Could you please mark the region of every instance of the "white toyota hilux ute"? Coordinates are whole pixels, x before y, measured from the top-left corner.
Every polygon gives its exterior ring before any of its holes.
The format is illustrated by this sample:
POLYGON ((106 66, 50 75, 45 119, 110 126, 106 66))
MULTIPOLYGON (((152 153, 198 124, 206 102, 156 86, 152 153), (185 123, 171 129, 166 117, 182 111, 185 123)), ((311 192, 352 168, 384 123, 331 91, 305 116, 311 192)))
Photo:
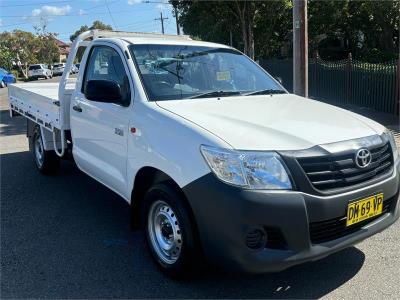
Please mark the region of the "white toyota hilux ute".
POLYGON ((150 251, 162 270, 171 275, 180 276, 207 261, 229 269, 250 272, 278 271, 303 262, 319 259, 356 243, 387 228, 399 218, 400 159, 393 135, 378 123, 340 108, 291 94, 258 65, 240 52, 224 45, 192 40, 185 36, 99 31, 84 32, 74 41, 60 83, 28 83, 9 85, 10 112, 12 116, 21 115, 28 119, 27 133, 37 168, 43 173, 50 174, 58 170, 61 158, 73 158, 78 168, 118 194, 132 205, 132 226, 144 228, 150 251), (86 47, 77 79, 70 79, 69 75, 76 54, 80 46, 86 47))

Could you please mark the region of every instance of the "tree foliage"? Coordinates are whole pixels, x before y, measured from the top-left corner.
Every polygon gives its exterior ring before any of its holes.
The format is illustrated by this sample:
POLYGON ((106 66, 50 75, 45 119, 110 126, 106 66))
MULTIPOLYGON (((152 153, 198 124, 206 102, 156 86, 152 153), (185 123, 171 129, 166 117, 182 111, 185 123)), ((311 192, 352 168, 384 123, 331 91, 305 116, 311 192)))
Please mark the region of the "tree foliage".
MULTIPOLYGON (((261 57, 275 57, 285 55, 291 56, 292 34, 292 0, 256 1, 241 1, 237 0, 227 1, 182 1, 174 0, 179 12, 179 21, 183 28, 185 33, 200 39, 229 44, 231 32, 233 46, 243 51, 250 56, 261 57)), ((309 40, 310 55, 317 49, 328 58, 341 58, 349 52, 353 52, 353 57, 369 59, 372 53, 375 59, 382 60, 398 56, 399 43, 400 1, 374 1, 328 0, 322 1, 308 0, 309 40)))
POLYGON ((0 66, 8 70, 11 70, 13 66, 12 62, 13 62, 14 55, 12 51, 4 45, 2 43, 0 46, 0 66))
POLYGON ((47 64, 51 64, 58 61, 60 56, 59 48, 55 42, 55 38, 57 38, 52 34, 48 34, 44 35, 41 35, 37 37, 37 44, 38 46, 36 55, 38 62, 47 64))
POLYGON ((254 40, 254 29, 255 21, 259 12, 257 8, 260 2, 235 0, 233 1, 195 1, 191 2, 183 1, 174 1, 178 8, 180 16, 180 22, 186 32, 192 35, 205 39, 222 42, 231 42, 231 35, 233 40, 233 35, 245 53, 251 57, 254 57, 254 51, 255 47, 254 40))
POLYGON ((77 36, 82 33, 86 31, 95 29, 106 30, 113 30, 112 26, 111 26, 100 21, 97 20, 93 22, 92 26, 89 27, 86 25, 81 26, 77 31, 70 36, 70 40, 73 41, 74 41, 77 36))
POLYGON ((38 35, 34 35, 33 33, 20 30, 15 30, 11 32, 4 32, 0 33, 0 66, 4 66, 11 70, 13 64, 17 66, 22 74, 26 77, 26 72, 23 67, 25 67, 30 64, 39 63, 45 63, 50 64, 58 60, 59 54, 59 50, 55 42, 55 35, 43 32, 38 35))

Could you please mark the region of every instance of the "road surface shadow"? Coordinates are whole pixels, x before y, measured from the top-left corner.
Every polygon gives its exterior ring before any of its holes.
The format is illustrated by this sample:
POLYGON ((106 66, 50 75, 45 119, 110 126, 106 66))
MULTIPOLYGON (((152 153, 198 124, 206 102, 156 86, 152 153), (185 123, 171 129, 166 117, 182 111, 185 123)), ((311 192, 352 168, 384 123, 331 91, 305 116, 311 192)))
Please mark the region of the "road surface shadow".
POLYGON ((129 223, 129 206, 123 199, 79 171, 70 162, 65 162, 59 175, 51 177, 41 175, 35 170, 30 152, 0 155, 1 171, 1 298, 267 298, 319 298, 338 288, 357 274, 364 262, 364 253, 356 248, 350 248, 319 261, 298 266, 279 273, 260 275, 234 274, 212 271, 196 276, 190 280, 174 281, 164 276, 153 263, 147 250, 142 232, 131 232, 129 223))
POLYGON ((26 119, 20 116, 12 118, 10 117, 9 110, 0 110, 0 136, 9 136, 13 135, 26 134, 26 125, 25 125, 27 121, 26 119))

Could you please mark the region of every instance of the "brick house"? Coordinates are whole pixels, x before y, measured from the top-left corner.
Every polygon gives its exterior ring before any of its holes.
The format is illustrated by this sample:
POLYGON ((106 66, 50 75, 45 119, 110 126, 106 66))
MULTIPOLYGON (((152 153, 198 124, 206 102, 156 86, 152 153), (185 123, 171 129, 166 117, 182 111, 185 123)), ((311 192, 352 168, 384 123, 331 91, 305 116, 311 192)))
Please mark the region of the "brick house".
POLYGON ((70 45, 61 41, 57 39, 55 39, 55 42, 59 49, 60 54, 59 57, 59 63, 64 62, 65 62, 70 51, 70 45))

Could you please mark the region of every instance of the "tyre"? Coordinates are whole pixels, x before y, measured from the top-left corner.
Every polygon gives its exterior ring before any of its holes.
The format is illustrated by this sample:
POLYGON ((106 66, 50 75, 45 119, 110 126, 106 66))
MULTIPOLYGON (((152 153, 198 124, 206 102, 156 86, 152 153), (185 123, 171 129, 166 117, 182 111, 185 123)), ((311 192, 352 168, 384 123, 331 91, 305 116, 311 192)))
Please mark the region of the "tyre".
POLYGON ((34 134, 32 138, 32 142, 30 143, 32 146, 31 150, 34 157, 35 163, 37 168, 40 172, 44 174, 49 175, 57 173, 60 167, 60 157, 53 151, 45 151, 40 129, 36 127, 34 134))
POLYGON ((145 196, 144 213, 144 218, 147 243, 154 259, 163 272, 172 277, 177 278, 182 278, 183 276, 190 275, 189 270, 193 272, 200 264, 201 257, 199 244, 197 235, 190 216, 189 209, 179 193, 169 184, 163 183, 155 185, 149 189, 145 196))
POLYGON ((0 88, 5 88, 6 86, 6 85, 3 80, 2 82, 1 80, 0 84, 0 88))

